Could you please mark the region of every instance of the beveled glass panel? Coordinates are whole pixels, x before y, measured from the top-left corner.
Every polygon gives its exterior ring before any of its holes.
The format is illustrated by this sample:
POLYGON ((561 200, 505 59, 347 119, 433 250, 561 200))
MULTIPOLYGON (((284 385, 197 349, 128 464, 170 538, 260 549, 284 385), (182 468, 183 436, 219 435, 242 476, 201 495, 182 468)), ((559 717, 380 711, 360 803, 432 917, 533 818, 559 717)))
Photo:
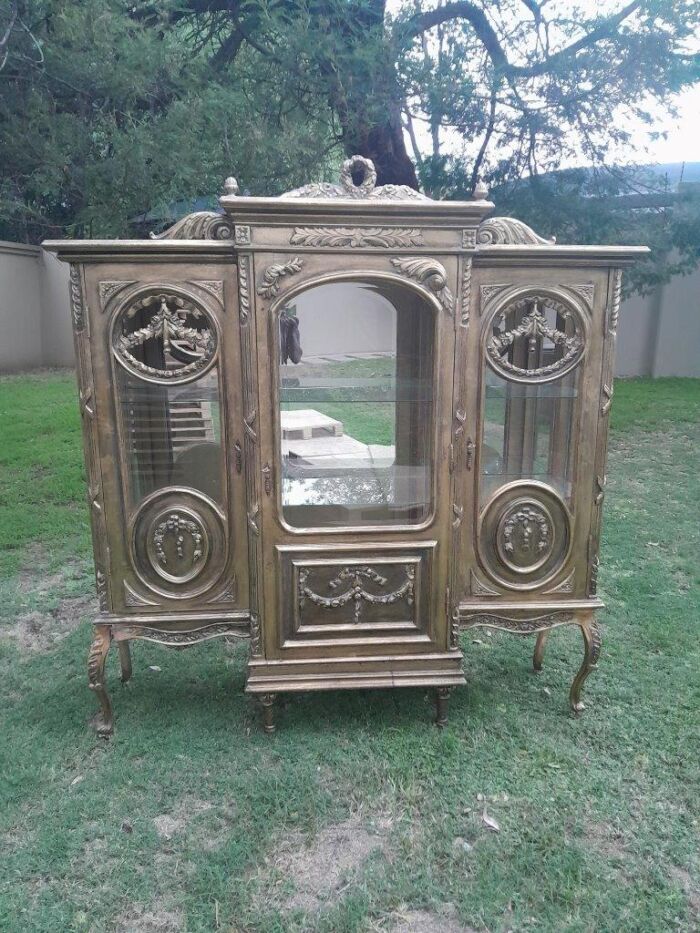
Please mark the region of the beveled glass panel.
POLYGON ((117 365, 117 400, 120 410, 130 503, 134 507, 148 494, 170 486, 181 486, 199 490, 221 505, 223 499, 221 410, 217 367, 213 368, 197 380, 183 385, 165 385, 148 382, 117 365))
POLYGON ((484 400, 483 445, 481 452, 482 501, 503 484, 519 479, 535 479, 551 485, 565 498, 570 498, 575 442, 573 433, 579 380, 578 369, 554 382, 531 384, 510 382, 487 369, 484 400))
POLYGON ((345 282, 316 286, 297 296, 281 313, 280 326, 282 351, 279 372, 281 485, 283 517, 289 525, 299 528, 418 524, 428 519, 432 508, 434 310, 409 288, 385 283, 345 282))

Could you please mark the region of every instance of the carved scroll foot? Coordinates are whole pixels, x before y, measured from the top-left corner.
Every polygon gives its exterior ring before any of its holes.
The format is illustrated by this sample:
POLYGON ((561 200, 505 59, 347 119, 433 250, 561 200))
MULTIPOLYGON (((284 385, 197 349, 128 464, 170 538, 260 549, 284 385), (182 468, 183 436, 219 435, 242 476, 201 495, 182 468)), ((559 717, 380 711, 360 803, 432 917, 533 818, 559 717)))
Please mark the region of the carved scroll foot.
POLYGON ((543 658, 545 648, 549 633, 548 631, 541 631, 537 636, 533 657, 533 668, 536 673, 542 672, 543 658))
POLYGON ((129 681, 132 675, 132 663, 131 659, 130 646, 128 641, 120 641, 118 644, 119 657, 121 673, 121 681, 125 684, 129 681))
POLYGON ((570 703, 572 711, 577 714, 584 710, 585 706, 580 699, 581 688, 591 672, 596 666, 600 654, 602 639, 601 631, 593 616, 579 622, 584 642, 584 660, 574 679, 570 692, 570 703))
POLYGON ((273 734, 276 730, 276 726, 274 720, 274 708, 277 694, 271 693, 269 694, 261 694, 260 701, 262 707, 263 719, 263 729, 266 734, 273 734))
POLYGON ((94 728, 99 736, 106 738, 113 733, 113 722, 112 707, 105 683, 105 664, 111 642, 111 628, 106 625, 97 625, 94 630, 94 635, 88 658, 88 678, 89 686, 96 694, 100 704, 101 710, 93 719, 94 728))
POLYGON ((448 704, 451 691, 449 687, 438 687, 435 691, 435 707, 436 713, 435 720, 435 724, 438 728, 442 728, 446 726, 448 721, 448 704))

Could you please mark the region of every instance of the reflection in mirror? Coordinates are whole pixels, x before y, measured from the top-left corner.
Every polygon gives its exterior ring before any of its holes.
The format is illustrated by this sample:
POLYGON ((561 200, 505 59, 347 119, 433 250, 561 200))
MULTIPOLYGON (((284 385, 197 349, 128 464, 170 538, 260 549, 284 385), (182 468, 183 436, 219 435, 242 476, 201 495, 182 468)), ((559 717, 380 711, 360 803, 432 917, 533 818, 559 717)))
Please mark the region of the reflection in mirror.
POLYGON ((529 384, 509 382, 487 369, 485 391, 483 445, 481 455, 482 489, 486 498, 504 483, 525 478, 539 480, 555 487, 564 498, 570 498, 575 447, 573 433, 576 398, 578 394, 578 369, 554 382, 529 384))
POLYGON ((220 403, 217 368, 212 369, 193 383, 166 386, 144 381, 120 367, 116 367, 118 397, 124 434, 130 504, 135 507, 148 493, 170 486, 183 486, 199 490, 218 503, 222 502, 221 474, 222 462, 220 403))
POLYGON ((296 528, 415 524, 424 522, 430 514, 432 477, 434 311, 413 290, 401 285, 345 282, 316 286, 302 293, 282 310, 280 321, 281 349, 279 376, 282 507, 285 521, 296 528))

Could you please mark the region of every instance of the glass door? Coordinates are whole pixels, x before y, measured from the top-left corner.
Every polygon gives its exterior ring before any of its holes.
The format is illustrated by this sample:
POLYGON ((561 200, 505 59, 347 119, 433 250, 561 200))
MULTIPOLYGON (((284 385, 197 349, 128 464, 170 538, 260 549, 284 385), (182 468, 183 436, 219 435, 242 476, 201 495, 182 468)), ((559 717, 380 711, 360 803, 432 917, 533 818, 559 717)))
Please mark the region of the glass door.
MULTIPOLYGON (((441 552, 438 528, 449 527, 449 496, 440 499, 438 489, 449 488, 448 429, 438 416, 439 397, 451 398, 455 320, 431 296, 391 275, 311 283, 263 316, 272 358, 268 361, 269 421, 262 444, 264 566, 271 574, 264 582, 265 654, 297 658, 301 650, 358 654, 435 651, 437 606, 444 607, 449 540, 441 552)), ((440 622, 440 636, 446 643, 444 610, 440 622)))

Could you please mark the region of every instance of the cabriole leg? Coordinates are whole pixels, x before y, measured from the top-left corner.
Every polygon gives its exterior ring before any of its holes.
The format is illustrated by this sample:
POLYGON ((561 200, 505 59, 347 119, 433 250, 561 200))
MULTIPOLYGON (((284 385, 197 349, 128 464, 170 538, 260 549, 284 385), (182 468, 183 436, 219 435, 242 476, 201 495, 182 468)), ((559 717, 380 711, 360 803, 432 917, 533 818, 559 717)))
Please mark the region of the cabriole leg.
POLYGON ((118 641, 118 648, 121 673, 121 679, 122 683, 127 683, 132 675, 132 663, 131 659, 130 646, 128 641, 118 641))
POLYGON ((436 711, 435 724, 438 728, 442 728, 446 726, 448 721, 448 704, 451 691, 449 687, 437 687, 435 691, 435 707, 436 711))
POLYGON ((549 631, 542 631, 538 633, 533 658, 533 670, 538 673, 542 671, 543 657, 545 648, 549 633, 549 631))
POLYGON ((274 718, 274 709, 276 698, 276 694, 270 693, 260 695, 260 702, 262 707, 263 719, 263 728, 265 733, 270 734, 274 733, 276 729, 274 718))
POLYGON ((584 643, 584 660, 573 681, 570 693, 570 703, 572 711, 577 714, 584 710, 585 706, 580 699, 581 688, 591 672, 596 666, 600 653, 602 640, 601 631, 594 617, 589 617, 579 621, 584 643))
POLYGON ((93 722, 98 735, 105 738, 113 733, 113 724, 112 707, 105 683, 105 664, 111 642, 111 630, 109 625, 97 625, 94 630, 94 634, 88 657, 88 677, 89 687, 96 693, 102 710, 95 716, 93 722))

